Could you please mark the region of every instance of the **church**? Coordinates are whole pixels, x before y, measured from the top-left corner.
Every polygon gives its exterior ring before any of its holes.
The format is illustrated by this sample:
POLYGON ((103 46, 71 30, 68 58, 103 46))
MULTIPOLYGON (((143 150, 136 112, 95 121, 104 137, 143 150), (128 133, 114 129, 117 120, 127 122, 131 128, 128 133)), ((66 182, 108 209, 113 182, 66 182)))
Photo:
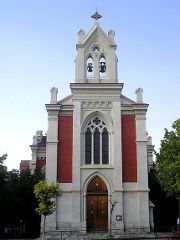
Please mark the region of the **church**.
POLYGON ((148 232, 153 225, 152 212, 152 205, 149 200, 148 177, 148 169, 152 161, 153 146, 151 140, 146 131, 146 114, 149 105, 143 102, 143 90, 139 87, 135 92, 135 102, 122 94, 124 84, 118 82, 118 60, 116 54, 115 32, 111 30, 106 34, 100 26, 99 21, 101 15, 96 11, 92 17, 94 21, 93 27, 87 34, 81 29, 78 33, 79 40, 76 45, 77 53, 75 61, 75 82, 70 84, 71 94, 63 99, 58 100, 58 89, 53 87, 50 92, 50 103, 46 104, 48 119, 48 125, 47 136, 43 136, 42 131, 37 131, 31 146, 32 158, 29 165, 33 172, 34 167, 45 168, 47 182, 58 182, 63 191, 63 197, 57 198, 55 214, 46 218, 46 230, 74 230, 87 232, 96 231, 107 231, 111 229, 115 232, 123 232, 128 229, 139 229, 148 232))

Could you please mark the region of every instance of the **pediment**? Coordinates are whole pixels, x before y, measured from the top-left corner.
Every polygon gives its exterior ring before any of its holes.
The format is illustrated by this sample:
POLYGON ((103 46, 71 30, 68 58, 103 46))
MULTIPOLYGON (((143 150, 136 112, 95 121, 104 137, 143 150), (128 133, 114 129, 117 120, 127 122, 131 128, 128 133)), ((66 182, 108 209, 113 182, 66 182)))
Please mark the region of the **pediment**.
POLYGON ((130 99, 123 95, 121 95, 121 104, 124 105, 129 105, 136 104, 136 102, 130 99))
POLYGON ((63 105, 72 105, 72 96, 74 95, 71 94, 69 95, 68 96, 64 98, 59 101, 58 100, 58 104, 63 105))

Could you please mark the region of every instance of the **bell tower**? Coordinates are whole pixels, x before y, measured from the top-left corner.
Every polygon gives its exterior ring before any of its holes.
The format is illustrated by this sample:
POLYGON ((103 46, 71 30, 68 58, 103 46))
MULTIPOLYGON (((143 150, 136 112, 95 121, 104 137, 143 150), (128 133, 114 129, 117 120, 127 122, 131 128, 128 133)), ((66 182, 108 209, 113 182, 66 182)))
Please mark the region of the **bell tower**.
POLYGON ((76 46, 78 52, 76 57, 75 64, 76 64, 75 83, 118 83, 117 68, 117 58, 115 53, 116 47, 114 40, 115 32, 112 30, 109 31, 107 36, 104 32, 99 25, 99 20, 102 16, 96 11, 91 17, 96 20, 93 27, 87 35, 85 35, 85 31, 81 29, 78 33, 79 37, 79 40, 76 46))

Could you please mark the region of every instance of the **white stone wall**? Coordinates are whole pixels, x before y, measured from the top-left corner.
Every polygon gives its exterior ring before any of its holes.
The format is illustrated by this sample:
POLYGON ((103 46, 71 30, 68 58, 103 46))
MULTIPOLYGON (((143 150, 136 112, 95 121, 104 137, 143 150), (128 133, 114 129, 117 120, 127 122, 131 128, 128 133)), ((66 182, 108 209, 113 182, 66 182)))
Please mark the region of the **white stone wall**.
MULTIPOLYGON (((57 102, 57 92, 58 92, 56 88, 52 88, 51 91, 51 103, 46 105, 47 110, 48 114, 48 129, 47 133, 46 152, 46 179, 49 183, 58 181, 57 180, 57 157, 58 137, 58 116, 60 108, 60 106, 57 102)), ((46 224, 46 230, 55 230, 57 221, 56 220, 56 210, 52 215, 47 217, 46 224)))
MULTIPOLYGON (((107 37, 96 21, 94 27, 86 36, 82 29, 79 33, 79 43, 76 45, 78 52, 75 62, 76 67, 75 82, 71 84, 72 98, 72 106, 66 106, 66 102, 63 102, 61 109, 73 109, 73 127, 72 184, 66 183, 60 184, 64 191, 63 197, 57 199, 57 210, 55 214, 47 219, 47 227, 61 229, 82 230, 86 230, 86 191, 89 180, 96 175, 100 176, 107 186, 108 192, 108 227, 116 229, 120 231, 131 228, 142 228, 149 229, 149 213, 147 163, 147 149, 146 120, 145 116, 147 109, 147 104, 143 104, 142 93, 142 89, 139 88, 136 92, 137 96, 137 102, 128 99, 121 95, 123 84, 118 83, 117 70, 117 58, 115 54, 114 32, 110 31, 107 37), (104 120, 108 127, 110 147, 109 150, 109 165, 85 165, 84 143, 83 128, 93 114, 99 115, 104 120), (121 116, 123 110, 128 114, 135 114, 136 118, 136 138, 137 160, 137 183, 122 183, 122 146, 121 123, 121 116), (94 63, 94 79, 87 81, 86 74, 86 62, 89 54, 93 55, 94 63), (106 79, 101 80, 99 76, 99 59, 102 54, 105 56, 107 68, 106 79), (99 53, 92 53, 93 45, 97 45, 101 48, 99 53), (114 201, 118 201, 111 216, 110 211, 111 205, 114 201), (122 216, 122 220, 117 222, 116 215, 122 216), (110 217, 112 223, 110 227, 110 217)), ((47 105, 48 116, 47 157, 46 176, 49 182, 57 180, 57 151, 58 117, 60 106, 57 102, 57 89, 53 89, 51 99, 51 104, 47 105)))

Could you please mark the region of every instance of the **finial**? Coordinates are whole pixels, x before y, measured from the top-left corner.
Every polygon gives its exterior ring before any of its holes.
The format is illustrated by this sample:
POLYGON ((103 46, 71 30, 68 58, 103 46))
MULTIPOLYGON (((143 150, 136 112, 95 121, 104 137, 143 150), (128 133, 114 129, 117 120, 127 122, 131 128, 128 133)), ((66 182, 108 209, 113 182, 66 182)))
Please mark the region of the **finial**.
POLYGON ((58 89, 54 87, 50 90, 51 95, 51 99, 50 104, 57 104, 57 99, 58 89))
POLYGON ((135 94, 136 92, 136 102, 139 103, 143 103, 143 94, 142 96, 143 92, 143 89, 139 87, 140 88, 136 89, 135 94))
POLYGON ((96 12, 90 17, 93 18, 96 20, 97 20, 102 17, 97 11, 97 7, 96 10, 96 12))

